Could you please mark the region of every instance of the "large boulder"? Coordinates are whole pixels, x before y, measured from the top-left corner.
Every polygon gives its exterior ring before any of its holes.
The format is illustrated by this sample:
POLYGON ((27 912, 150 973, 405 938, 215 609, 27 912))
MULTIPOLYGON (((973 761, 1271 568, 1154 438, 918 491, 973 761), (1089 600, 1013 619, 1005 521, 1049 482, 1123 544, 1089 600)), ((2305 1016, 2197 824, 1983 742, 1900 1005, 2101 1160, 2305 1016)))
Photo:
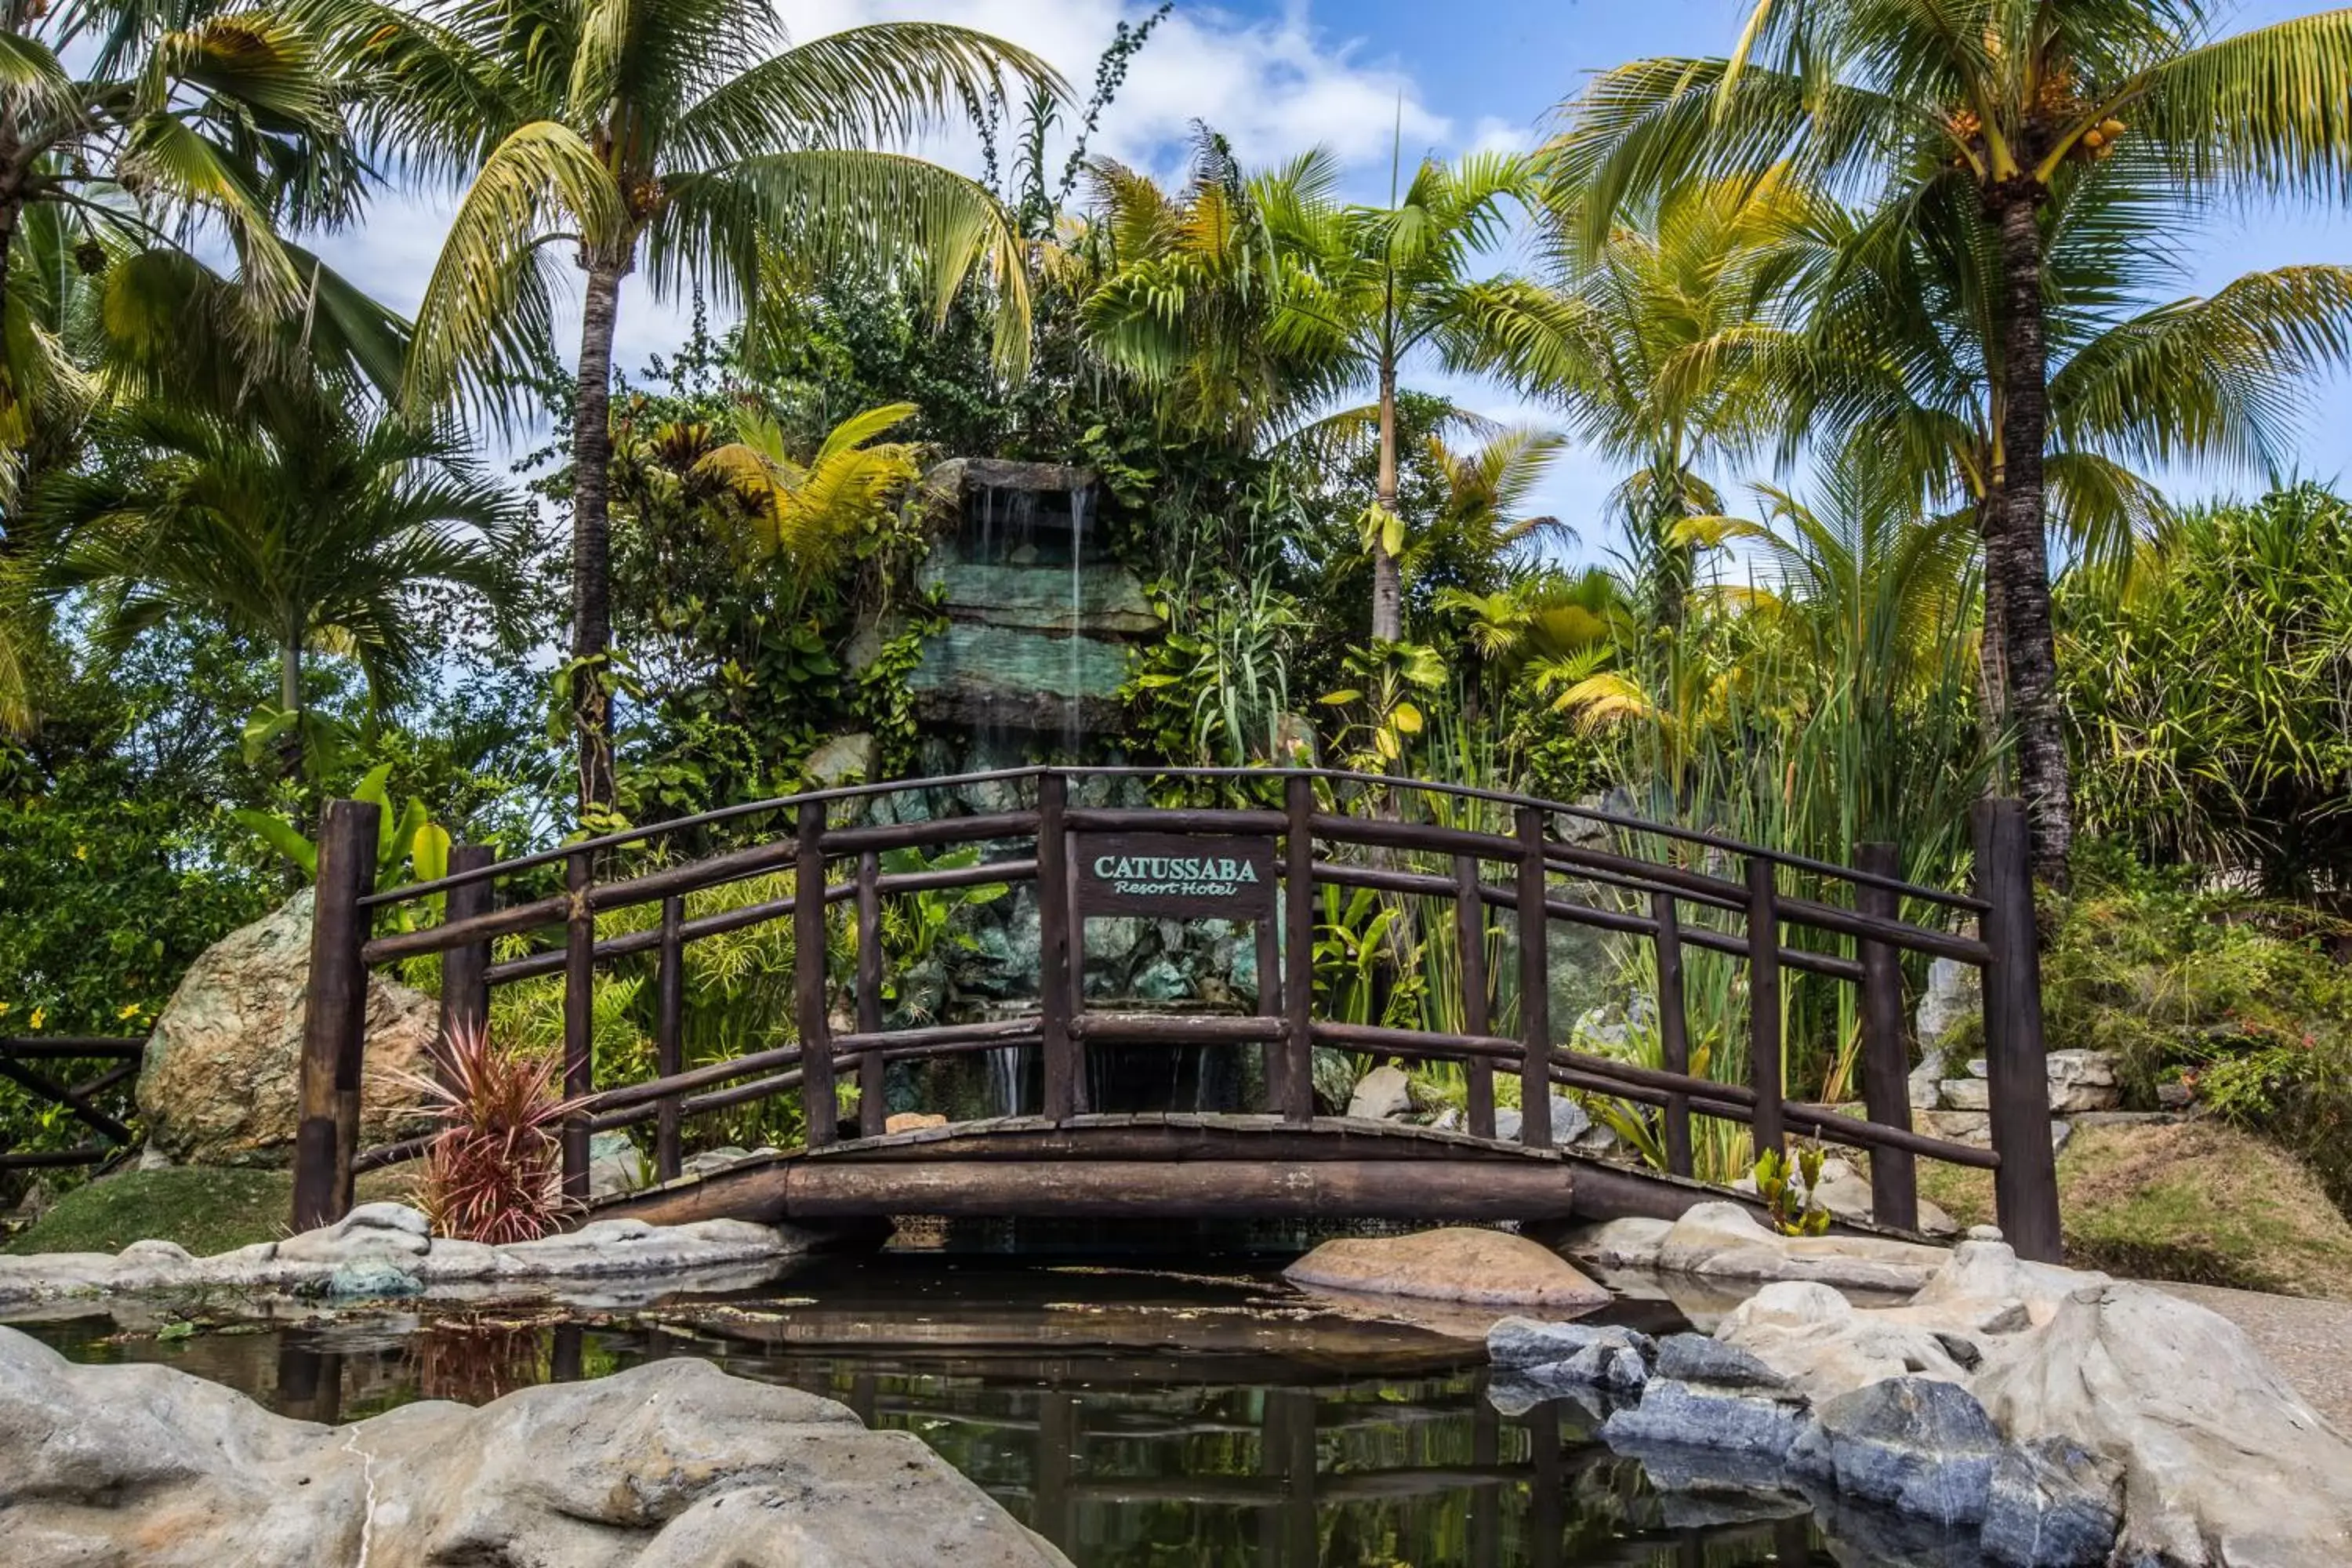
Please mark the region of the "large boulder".
POLYGON ((1791 1237, 1767 1229, 1741 1205, 1719 1200, 1695 1205, 1677 1219, 1663 1238, 1654 1265, 1662 1270, 1706 1277, 1756 1280, 1812 1280, 1845 1289, 1909 1292, 1920 1289, 1948 1260, 1949 1253, 1939 1247, 1872 1237, 1832 1235, 1791 1237))
POLYGON ((1543 1308, 1562 1310, 1588 1310, 1608 1304, 1612 1296, 1566 1260, 1531 1239, 1500 1231, 1459 1226, 1391 1237, 1343 1237, 1325 1242, 1285 1269, 1285 1278, 1297 1285, 1359 1293, 1454 1301, 1481 1306, 1543 1308))
POLYGON ((373 1568, 478 1563, 654 1568, 724 1563, 741 1568, 881 1568, 912 1560, 989 1568, 1053 1568, 1066 1562, 908 1433, 866 1431, 845 1406, 793 1389, 736 1379, 697 1359, 664 1360, 591 1382, 528 1388, 478 1408, 426 1400, 336 1429, 274 1415, 232 1391, 162 1365, 76 1366, 31 1339, 0 1329, 0 1560, 23 1568, 194 1568, 230 1563, 255 1568, 365 1562, 373 1568))
MULTIPOLYGON (((299 1061, 305 1015, 313 893, 306 889, 264 919, 233 932, 197 957, 156 1022, 137 1083, 137 1101, 152 1147, 176 1163, 220 1165, 283 1165, 290 1163, 299 1113, 299 1061)), ((362 1146, 392 1142, 426 1127, 411 1093, 385 1079, 388 1070, 428 1076, 438 1013, 433 999, 378 975, 370 977, 366 1015, 366 1066, 360 1137, 362 1146)))
POLYGON ((2049 1319, 2034 1331, 1990 1347, 1972 1389, 2002 1431, 2016 1444, 2063 1443, 2120 1467, 2124 1475, 2123 1530, 2114 1560, 2200 1568, 2243 1564, 2294 1568, 2352 1563, 2352 1447, 2296 1394, 2235 1323, 2155 1288, 2091 1278, 2056 1302, 2049 1319))

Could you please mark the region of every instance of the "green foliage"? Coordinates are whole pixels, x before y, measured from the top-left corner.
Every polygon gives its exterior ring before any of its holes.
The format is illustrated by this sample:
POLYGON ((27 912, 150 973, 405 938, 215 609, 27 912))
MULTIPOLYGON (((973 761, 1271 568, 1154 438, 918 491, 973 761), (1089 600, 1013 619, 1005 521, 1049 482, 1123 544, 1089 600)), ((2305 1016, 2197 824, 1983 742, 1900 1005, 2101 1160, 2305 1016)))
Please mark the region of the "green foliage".
POLYGON ((2076 570, 2061 584, 2062 670, 2077 765, 2080 814, 2084 829, 2127 841, 2146 858, 2244 870, 2274 897, 2341 896, 2352 854, 2352 506, 2308 481, 2250 503, 2207 508, 2168 520, 2126 567, 2076 570))
POLYGON ((1801 1145, 1793 1158, 1783 1149, 1769 1148, 1757 1157, 1752 1171, 1758 1194, 1767 1207, 1767 1218, 1780 1234, 1795 1237, 1825 1235, 1832 1217, 1827 1208, 1817 1204, 1813 1196, 1823 1163, 1824 1151, 1818 1143, 1801 1145))
MULTIPOLYGON (((382 890, 410 880, 433 881, 447 874, 451 837, 447 828, 431 820, 425 801, 413 795, 396 808, 385 786, 395 764, 385 763, 370 771, 346 793, 348 799, 378 806, 375 886, 382 890)), ((242 808, 230 813, 231 817, 254 834, 263 846, 285 858, 306 877, 316 879, 319 846, 286 818, 242 808)))
POLYGON ((2149 1105, 2163 1083, 2182 1082, 2221 1116, 2276 1141, 2307 1163, 2339 1205, 2352 1203, 2352 974, 2330 952, 2352 929, 2305 908, 2203 887, 2193 869, 2144 869, 2118 845, 2090 842, 2077 854, 2077 889, 2045 909, 2044 998, 2046 1027, 2052 1048, 2089 1047, 2116 1052, 2130 1097, 2149 1105))
POLYGON ((140 1239, 157 1238, 176 1242, 200 1257, 279 1237, 291 1210, 291 1174, 279 1171, 180 1167, 153 1171, 125 1172, 64 1194, 41 1220, 0 1248, 13 1254, 80 1251, 116 1252, 140 1239))

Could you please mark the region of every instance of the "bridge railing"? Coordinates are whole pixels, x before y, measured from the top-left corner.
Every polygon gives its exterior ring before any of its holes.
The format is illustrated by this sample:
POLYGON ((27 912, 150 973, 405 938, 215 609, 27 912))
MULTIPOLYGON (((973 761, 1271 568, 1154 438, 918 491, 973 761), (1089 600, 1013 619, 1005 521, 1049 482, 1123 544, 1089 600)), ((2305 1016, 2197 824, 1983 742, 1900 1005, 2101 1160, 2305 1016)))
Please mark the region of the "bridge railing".
POLYGON ((0 1171, 102 1164, 137 1142, 127 1120, 133 1113, 126 1102, 144 1051, 144 1037, 40 1036, 0 1037, 0 1079, 13 1084, 35 1100, 55 1105, 91 1135, 81 1143, 65 1150, 26 1150, 0 1142, 0 1171), (78 1082, 68 1076, 76 1063, 111 1063, 78 1082))
MULTIPOLYGON (((1502 792, 1325 770, 1039 767, 833 789, 738 806, 499 862, 478 847, 458 847, 444 879, 374 891, 375 807, 332 801, 323 819, 298 1138, 297 1226, 342 1213, 355 1172, 415 1155, 426 1142, 356 1149, 367 969, 438 954, 444 1036, 486 1025, 492 984, 562 973, 565 1093, 593 1099, 564 1130, 566 1185, 584 1196, 591 1133, 653 1120, 658 1176, 677 1174, 682 1120, 778 1094, 797 1094, 812 1148, 838 1139, 838 1078, 858 1082, 858 1136, 882 1132, 887 1063, 1029 1044, 1043 1055, 1043 1116, 1056 1121, 1086 1111, 1085 1053, 1111 1042, 1260 1045, 1271 1109, 1294 1124, 1313 1117, 1311 1054, 1316 1046, 1461 1063, 1469 1132, 1494 1136, 1496 1073, 1517 1076, 1521 1104, 1541 1107, 1556 1085, 1657 1109, 1668 1172, 1691 1174, 1693 1116, 1747 1123, 1757 1149, 1781 1146, 1789 1131, 1869 1151, 1878 1218, 1901 1229, 1916 1226, 1915 1155, 1993 1169, 2002 1227, 2025 1256, 2055 1258, 2058 1236, 2031 890, 2019 803, 1978 802, 1973 897, 1903 881, 1892 846, 1867 846, 1854 868, 1790 856, 1702 832, 1502 792), (1254 875, 1227 894, 1162 892, 1171 912, 1251 920, 1260 983, 1254 1016, 1140 1016, 1088 1011, 1081 977, 1084 919, 1128 896, 1072 860, 1074 845, 1099 849, 1135 834, 1217 845, 1251 861, 1254 875), (1036 883, 1040 944, 1037 1011, 1023 1018, 884 1028, 882 902, 927 889, 1036 883), (1328 887, 1451 901, 1462 968, 1460 1030, 1412 1029, 1316 1017, 1313 984, 1318 889, 1328 887), (1982 972, 1992 1148, 1923 1136, 1909 1125, 1903 954, 1955 960, 1982 972), (682 1060, 684 948, 693 941, 782 920, 793 922, 796 1040, 691 1068, 682 1060), (1550 929, 1557 921, 1646 939, 1655 957, 1659 1067, 1650 1068, 1561 1044, 1550 1016, 1550 929), (1789 971, 1857 987, 1866 1121, 1786 1097, 1781 992, 1789 971), (595 967, 646 953, 656 963, 655 1078, 595 1092, 591 1041, 595 967), (1693 1071, 1684 956, 1692 949, 1726 953, 1745 966, 1748 1081, 1726 1083, 1693 1071), (789 832, 630 876, 610 874, 622 853, 763 816, 789 819, 789 832), (982 786, 1018 803, 1010 808, 909 821, 834 821, 889 796, 982 786), (1119 806, 1087 799, 1143 779, 1227 791, 1257 804, 1221 807, 1119 806), (854 1027, 834 1030, 827 910, 846 904, 855 941, 854 1027), (687 918, 688 894, 789 872, 785 896, 687 918), (1486 974, 1493 910, 1522 932, 1528 909, 1541 909, 1544 940, 1513 940, 1511 986, 1486 974), (975 865, 887 872, 885 854, 980 844, 1009 856, 975 865), (381 911, 439 896, 438 920, 373 935, 381 911), (548 950, 493 963, 493 941, 552 929, 562 934, 548 950), (563 890, 499 906, 499 888, 560 867, 563 890), (599 914, 657 904, 657 925, 598 937, 599 914), (1903 919, 1906 900, 1979 925, 1979 935, 1903 919), (1784 890, 1790 873, 1848 891, 1843 904, 1784 890), (1394 803, 1415 795, 1454 821, 1406 821, 1394 803), (1499 1032, 1490 1004, 1507 989, 1517 995, 1511 1028, 1499 1032), (1679 848, 1654 858, 1623 850, 1643 841, 1679 848)), ((1550 1118, 1523 1115, 1519 1141, 1547 1149, 1550 1118)))

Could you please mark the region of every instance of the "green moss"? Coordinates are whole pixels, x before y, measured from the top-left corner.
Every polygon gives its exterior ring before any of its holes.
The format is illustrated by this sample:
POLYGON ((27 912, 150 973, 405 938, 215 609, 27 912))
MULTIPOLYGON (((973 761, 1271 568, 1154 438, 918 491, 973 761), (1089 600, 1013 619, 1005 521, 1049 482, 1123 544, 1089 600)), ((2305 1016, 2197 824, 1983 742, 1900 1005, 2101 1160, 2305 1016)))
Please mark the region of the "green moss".
MULTIPOLYGON (((2308 1170, 2265 1142, 2216 1122, 2084 1129, 2071 1141, 2059 1159, 2061 1210, 2069 1263, 2123 1276, 2217 1285, 2295 1295, 2352 1300, 2352 1229, 2308 1170)), ((1990 1174, 1923 1161, 1920 1190, 1965 1226, 1993 1219, 1990 1174)))
POLYGON ((176 1167, 124 1173, 81 1186, 65 1194, 39 1221, 6 1244, 10 1253, 79 1251, 112 1253, 134 1241, 152 1237, 173 1240, 199 1257, 274 1238, 285 1231, 291 1204, 291 1175, 282 1171, 176 1167))
MULTIPOLYGON (((40 1220, 8 1241, 0 1250, 16 1254, 44 1252, 115 1252, 139 1239, 158 1238, 175 1242, 202 1257, 278 1237, 289 1230, 292 1188, 290 1173, 281 1171, 186 1166, 123 1173, 80 1186, 65 1194, 40 1220)), ((361 1202, 404 1198, 411 1172, 399 1168, 361 1177, 357 1197, 361 1202)))

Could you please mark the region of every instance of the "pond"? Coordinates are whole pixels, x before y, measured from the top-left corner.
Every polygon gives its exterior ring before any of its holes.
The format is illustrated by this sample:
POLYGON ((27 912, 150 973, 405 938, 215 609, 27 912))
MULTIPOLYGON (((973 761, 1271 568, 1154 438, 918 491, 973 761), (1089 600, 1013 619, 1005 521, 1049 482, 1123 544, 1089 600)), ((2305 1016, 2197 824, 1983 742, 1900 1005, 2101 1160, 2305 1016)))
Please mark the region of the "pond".
MULTIPOLYGON (((353 1311, 158 1332, 101 1316, 20 1325, 79 1361, 159 1360, 240 1389, 281 1413, 333 1422, 359 1418, 421 1396, 479 1403, 535 1382, 599 1376, 654 1358, 684 1355, 841 1400, 872 1426, 910 1431, 1084 1568, 1572 1568, 1584 1564, 1733 1565, 1833 1561, 1806 1515, 1725 1525, 1652 1486, 1640 1466, 1599 1444, 1597 1414, 1569 1401, 1490 1400, 1482 1345, 1395 1319, 1329 1311, 1303 1302, 1255 1258, 1170 1267, 1137 1255, 1015 1257, 891 1252, 804 1260, 757 1290, 570 1313, 497 1307, 424 1313, 353 1311)), ((1617 1315, 1647 1329, 1673 1329, 1659 1307, 1625 1303, 1617 1315)))

